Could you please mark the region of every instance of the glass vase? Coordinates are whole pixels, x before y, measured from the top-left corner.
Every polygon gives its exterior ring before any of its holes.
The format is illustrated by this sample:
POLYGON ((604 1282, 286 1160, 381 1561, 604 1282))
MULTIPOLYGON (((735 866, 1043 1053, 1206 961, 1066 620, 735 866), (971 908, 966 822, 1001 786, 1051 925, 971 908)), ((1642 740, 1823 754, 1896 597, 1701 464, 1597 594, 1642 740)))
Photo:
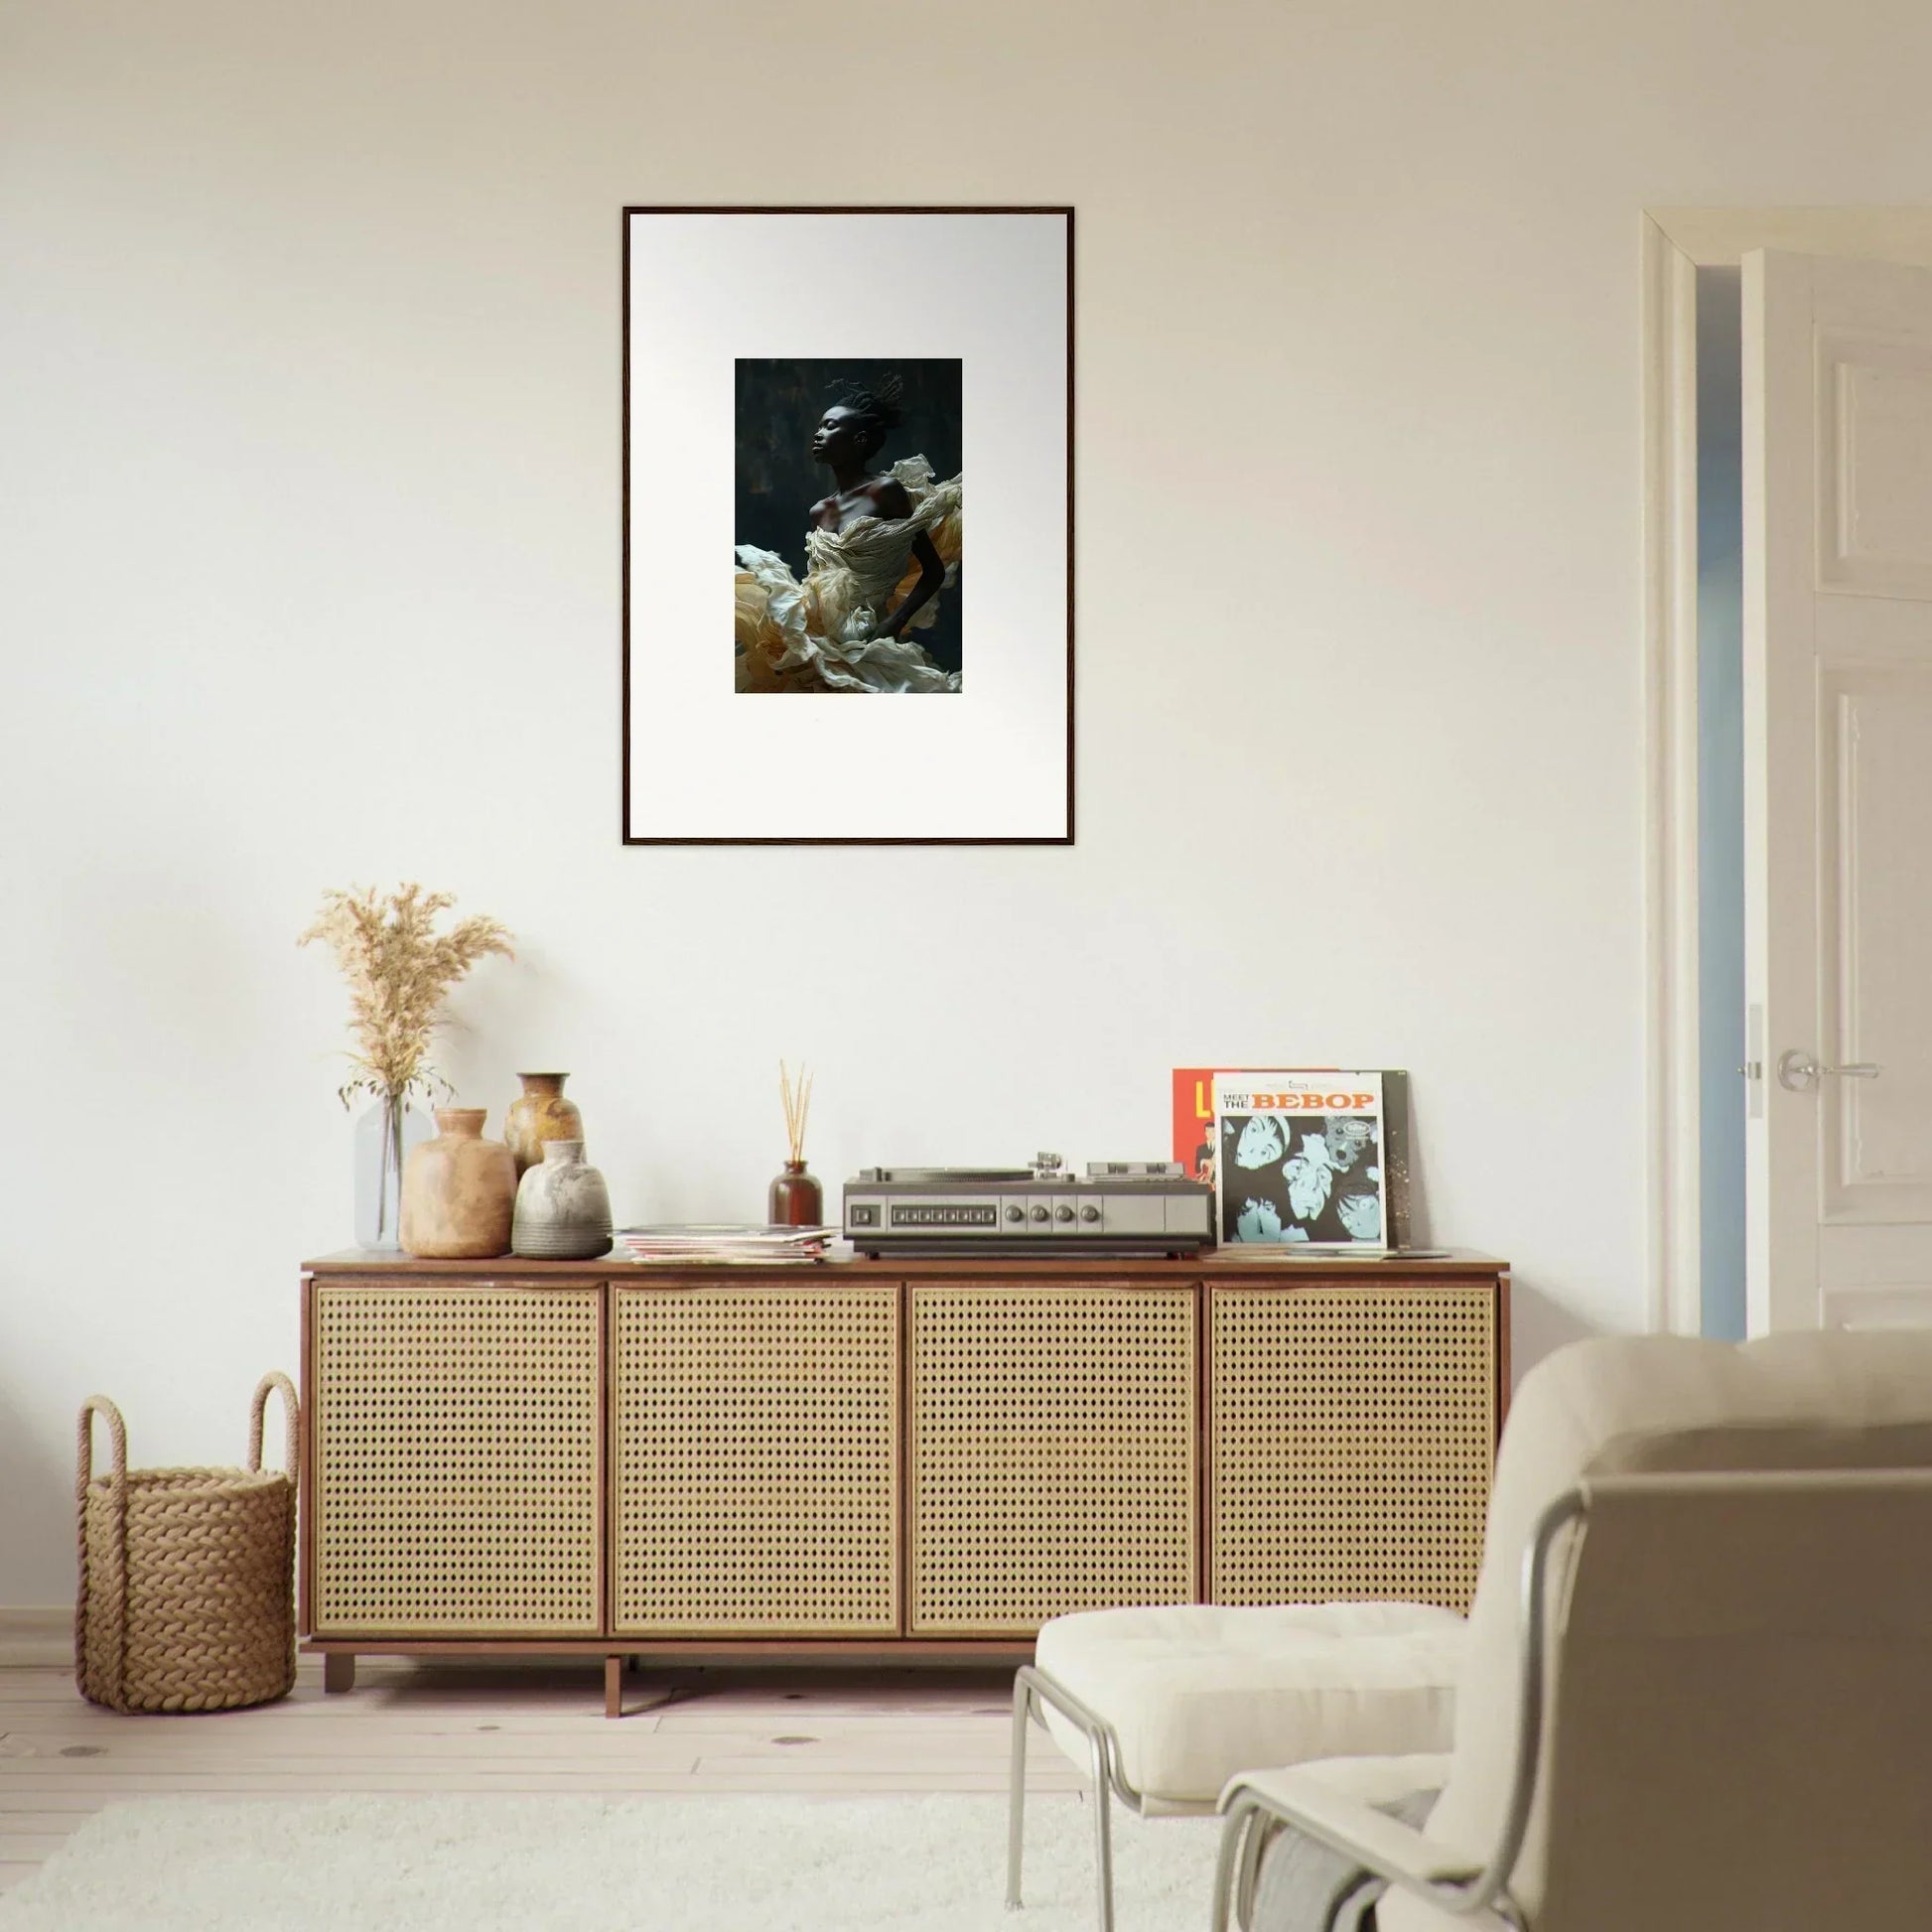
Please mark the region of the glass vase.
POLYGON ((383 1096, 359 1113, 354 1124, 353 1162, 354 1243, 361 1250, 399 1253, 401 1173, 409 1149, 433 1137, 434 1126, 426 1116, 407 1105, 401 1096, 383 1096))

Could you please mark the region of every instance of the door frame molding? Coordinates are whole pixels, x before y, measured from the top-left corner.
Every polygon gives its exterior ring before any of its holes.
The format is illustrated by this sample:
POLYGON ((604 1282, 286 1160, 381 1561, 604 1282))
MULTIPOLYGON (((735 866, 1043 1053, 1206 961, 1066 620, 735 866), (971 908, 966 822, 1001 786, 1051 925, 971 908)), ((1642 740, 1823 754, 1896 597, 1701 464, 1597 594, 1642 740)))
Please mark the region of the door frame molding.
POLYGON ((1652 1331, 1701 1332, 1701 1137, 1699 990, 1696 343, 1696 269, 1738 265, 1747 251, 1771 247, 1809 255, 1851 255, 1932 266, 1932 207, 1869 207, 1653 208, 1644 211, 1641 249, 1643 417, 1645 1089, 1647 1324, 1652 1331))
POLYGON ((1644 547, 1644 792, 1645 1040, 1647 1327, 1654 1332, 1700 1333, 1702 1327, 1699 985, 1696 344, 1696 256, 1677 240, 1662 212, 1645 213, 1642 255, 1644 547))

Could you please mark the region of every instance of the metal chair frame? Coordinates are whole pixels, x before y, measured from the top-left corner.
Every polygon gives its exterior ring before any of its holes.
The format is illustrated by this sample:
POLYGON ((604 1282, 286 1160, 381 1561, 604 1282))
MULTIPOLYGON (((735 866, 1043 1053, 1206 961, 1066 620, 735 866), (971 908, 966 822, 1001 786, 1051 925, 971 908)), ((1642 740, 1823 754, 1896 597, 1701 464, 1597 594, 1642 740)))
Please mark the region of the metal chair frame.
MULTIPOLYGON (((1467 1920, 1474 1932, 1522 1932, 1521 1910, 1507 1895, 1507 1884, 1527 1834, 1542 1746, 1547 1686, 1547 1609, 1552 1556, 1560 1534, 1587 1516, 1588 1491, 1579 1487, 1556 1500, 1538 1520, 1523 1566, 1522 1596, 1526 1638, 1520 1673, 1517 1741, 1511 1787, 1496 1848, 1480 1868, 1428 1878, 1356 1845, 1337 1846, 1375 1875, 1422 1896, 1442 1911, 1467 1920)), ((1214 1932, 1228 1932, 1230 1921, 1248 1927, 1263 1854, 1275 1835, 1287 1827, 1321 1834, 1275 1799, 1236 1778, 1220 1800, 1225 1822, 1217 1863, 1210 1924, 1214 1932)))
MULTIPOLYGON (((1097 1867, 1099 1932, 1114 1932, 1111 1818, 1111 1800, 1116 1798, 1137 1815, 1146 1816, 1144 1794, 1134 1789, 1125 1778, 1118 1732, 1103 1717, 1046 1674, 1030 1665, 1019 1668, 1015 1679, 1010 1776, 1008 1867, 1006 1905, 1009 1910, 1021 1909, 1027 1753, 1031 1725, 1046 1727, 1045 1709, 1050 1708, 1080 1731, 1088 1745, 1097 1867)), ((1172 1806, 1173 1815, 1212 1815, 1214 1806, 1172 1806)))

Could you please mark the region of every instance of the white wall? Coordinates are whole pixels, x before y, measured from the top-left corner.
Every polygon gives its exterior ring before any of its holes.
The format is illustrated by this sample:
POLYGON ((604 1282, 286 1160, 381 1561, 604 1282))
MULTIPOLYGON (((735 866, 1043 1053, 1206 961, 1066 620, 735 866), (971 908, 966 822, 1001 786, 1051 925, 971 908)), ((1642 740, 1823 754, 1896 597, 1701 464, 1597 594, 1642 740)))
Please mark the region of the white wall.
MULTIPOLYGON (((1160 1154, 1173 1063, 1285 1057, 1412 1067, 1431 1231, 1515 1261, 1523 1358, 1580 1328, 1641 1322, 1637 234, 1645 204, 1905 201, 1922 193, 1932 140, 1919 97, 1932 24, 1920 6, 1513 5, 881 6, 483 6, 448 0, 0 0, 0 781, 8 842, 0 961, 9 1031, 0 1124, 0 1603, 56 1602, 69 1590, 71 1414, 95 1386, 125 1405, 137 1460, 232 1459, 254 1377, 296 1357, 296 1263, 347 1238, 347 1130, 332 1096, 345 1006, 328 961, 291 943, 325 886, 417 876, 509 922, 523 945, 464 989, 445 1064, 498 1118, 517 1064, 567 1065, 625 1216, 753 1213, 781 1150, 772 1066, 780 1051, 818 1067, 813 1163, 834 1181, 861 1161, 1160 1154), (1069 850, 622 850, 618 843, 618 209, 625 201, 1069 201, 1079 207, 1080 844, 1069 850)), ((770 299, 836 263, 773 262, 770 299)), ((855 307, 918 296, 856 286, 855 307)))

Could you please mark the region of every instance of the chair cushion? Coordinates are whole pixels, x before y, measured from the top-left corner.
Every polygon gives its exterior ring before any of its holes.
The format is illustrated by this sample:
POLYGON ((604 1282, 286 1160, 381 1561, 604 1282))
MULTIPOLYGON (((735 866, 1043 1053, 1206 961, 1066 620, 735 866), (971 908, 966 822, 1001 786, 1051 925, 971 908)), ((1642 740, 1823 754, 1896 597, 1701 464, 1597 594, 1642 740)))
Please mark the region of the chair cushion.
MULTIPOLYGON (((1433 1606, 1386 1601, 1268 1607, 1181 1605, 1111 1609, 1057 1617, 1040 1628, 1036 1666, 1113 1725, 1119 1738, 1124 1776, 1152 1811, 1211 1809, 1228 1779, 1238 1771, 1327 1757, 1442 1752, 1450 1745, 1454 1685, 1460 1666, 1466 1625, 1456 1612, 1433 1606)), ((1076 1727, 1049 1711, 1047 1726, 1062 1750, 1084 1768, 1088 1747, 1076 1727)))

